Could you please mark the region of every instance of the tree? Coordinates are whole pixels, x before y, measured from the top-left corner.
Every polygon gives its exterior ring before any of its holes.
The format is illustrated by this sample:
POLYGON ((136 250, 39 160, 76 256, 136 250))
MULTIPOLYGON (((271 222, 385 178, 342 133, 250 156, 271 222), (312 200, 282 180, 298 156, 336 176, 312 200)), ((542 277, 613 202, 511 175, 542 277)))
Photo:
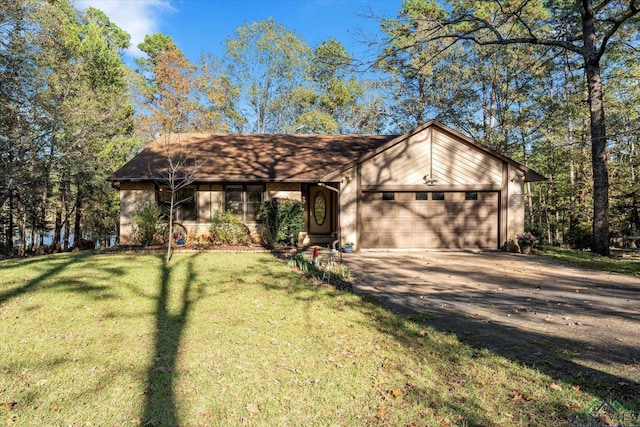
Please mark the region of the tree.
POLYGON ((311 53, 309 46, 281 24, 271 19, 244 25, 236 29, 234 37, 227 37, 225 61, 230 81, 240 89, 240 102, 246 130, 259 133, 273 133, 292 128, 295 120, 295 110, 297 99, 293 95, 296 90, 308 81, 308 69, 311 53))
POLYGON ((44 2, 20 0, 8 4, 0 13, 0 31, 6 31, 6 38, 2 34, 0 71, 8 78, 2 82, 2 124, 0 128, 1 153, 0 165, 7 174, 0 181, 0 207, 8 200, 6 238, 11 243, 14 235, 14 219, 17 226, 21 251, 25 250, 29 230, 32 247, 38 241, 42 248, 45 231, 50 230, 50 220, 54 218, 54 244, 59 240, 63 222, 65 226, 65 240, 70 236, 69 221, 74 214, 76 239, 82 238, 83 206, 92 205, 82 202, 89 195, 114 195, 114 191, 102 182, 112 164, 100 155, 106 146, 124 143, 122 136, 131 131, 131 107, 127 102, 121 53, 128 44, 128 35, 112 24, 102 12, 90 8, 81 16, 67 0, 44 2), (52 204, 56 204, 55 213, 51 212, 52 204), (56 193, 56 203, 51 203, 56 193))
POLYGON ((145 78, 145 83, 142 87, 147 113, 145 117, 148 137, 157 136, 156 142, 165 162, 164 176, 158 180, 157 185, 167 187, 169 192, 168 213, 168 236, 165 263, 171 260, 174 229, 174 219, 177 207, 187 200, 179 198, 181 191, 193 183, 201 164, 189 156, 184 144, 190 133, 200 129, 203 125, 203 111, 199 102, 201 98, 196 92, 198 88, 198 80, 195 74, 196 67, 190 63, 184 55, 168 36, 158 33, 147 37, 138 47, 147 54, 147 58, 137 61, 145 78))
POLYGON ((307 112, 296 119, 297 126, 305 126, 305 130, 314 128, 312 120, 325 118, 325 123, 332 123, 330 130, 319 128, 317 132, 328 133, 372 133, 378 131, 382 128, 381 114, 382 110, 382 101, 374 89, 374 82, 364 79, 357 79, 354 70, 354 60, 351 55, 340 42, 330 37, 329 41, 324 41, 314 49, 310 70, 310 78, 313 83, 316 95, 307 112))
POLYGON ((640 127, 640 63, 638 53, 634 56, 624 55, 619 57, 614 54, 612 59, 608 63, 608 69, 605 78, 608 86, 607 97, 605 101, 608 108, 607 120, 609 128, 615 129, 611 137, 611 158, 615 160, 611 167, 612 185, 612 228, 622 235, 640 235, 640 185, 638 181, 640 173, 640 136, 637 131, 640 127))
POLYGON ((420 40, 427 43, 444 42, 449 46, 459 42, 471 42, 481 46, 494 45, 508 46, 516 44, 546 46, 552 49, 552 53, 567 51, 579 56, 584 67, 590 113, 591 160, 593 173, 593 232, 592 251, 606 256, 609 252, 609 176, 607 160, 607 141, 601 61, 611 48, 633 38, 638 32, 638 17, 640 13, 640 3, 636 0, 628 0, 616 2, 606 1, 595 3, 591 0, 562 1, 545 3, 539 0, 523 0, 515 2, 497 1, 450 1, 445 7, 430 1, 408 0, 404 5, 415 10, 414 22, 419 23, 420 40))
MULTIPOLYGON (((64 215, 56 214, 53 244, 57 245, 63 225, 58 219, 64 217, 65 248, 70 235, 69 218, 72 210, 74 218, 73 236, 76 242, 85 237, 83 227, 85 207, 94 208, 93 217, 100 216, 99 210, 95 210, 96 204, 87 201, 107 201, 115 197, 115 192, 103 182, 123 157, 104 157, 105 152, 123 151, 117 145, 131 145, 127 137, 132 131, 132 106, 127 100, 125 70, 121 55, 128 46, 129 36, 110 22, 100 10, 89 8, 81 16, 64 0, 49 6, 44 6, 38 10, 42 27, 41 48, 43 53, 41 69, 46 73, 47 88, 43 95, 47 101, 47 111, 51 126, 49 153, 52 163, 52 184, 57 184, 60 193, 59 200, 73 200, 72 205, 62 203, 66 211, 64 215)), ((114 222, 112 210, 103 210, 103 222, 114 222), (111 219, 104 217, 105 212, 111 212, 111 219)), ((96 237, 104 241, 108 238, 100 234, 116 232, 112 227, 109 231, 98 229, 96 237)))

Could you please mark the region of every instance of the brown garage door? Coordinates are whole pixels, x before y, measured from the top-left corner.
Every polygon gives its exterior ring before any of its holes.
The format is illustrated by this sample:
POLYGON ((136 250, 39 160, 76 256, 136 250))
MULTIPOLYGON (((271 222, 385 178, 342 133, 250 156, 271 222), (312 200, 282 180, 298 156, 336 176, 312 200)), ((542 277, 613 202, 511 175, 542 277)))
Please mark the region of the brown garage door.
POLYGON ((364 248, 498 248, 498 192, 365 192, 363 194, 362 213, 363 223, 361 244, 364 248))

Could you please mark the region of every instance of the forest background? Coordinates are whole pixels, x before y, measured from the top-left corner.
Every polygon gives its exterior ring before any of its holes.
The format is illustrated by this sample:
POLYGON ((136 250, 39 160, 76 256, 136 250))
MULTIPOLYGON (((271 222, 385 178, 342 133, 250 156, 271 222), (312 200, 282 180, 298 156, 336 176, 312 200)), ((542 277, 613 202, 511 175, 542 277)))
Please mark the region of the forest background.
POLYGON ((167 34, 151 33, 137 46, 144 54, 129 66, 123 57, 131 38, 98 9, 77 10, 69 0, 0 0, 0 253, 45 251, 44 244, 63 250, 71 246, 71 235, 108 245, 117 233, 119 218, 118 193, 105 179, 159 134, 169 132, 322 133, 403 133, 431 119, 439 120, 495 150, 517 160, 548 177, 546 182, 526 186, 526 223, 540 239, 550 244, 569 244, 607 254, 609 236, 640 235, 640 202, 638 144, 640 133, 640 1, 613 1, 450 1, 406 0, 395 16, 370 18, 379 21, 379 31, 366 39, 371 57, 355 57, 340 40, 330 38, 310 47, 301 36, 273 19, 245 23, 228 35, 222 56, 203 52, 199 61, 191 61, 167 34), (602 102, 602 117, 598 116, 598 93, 602 102))

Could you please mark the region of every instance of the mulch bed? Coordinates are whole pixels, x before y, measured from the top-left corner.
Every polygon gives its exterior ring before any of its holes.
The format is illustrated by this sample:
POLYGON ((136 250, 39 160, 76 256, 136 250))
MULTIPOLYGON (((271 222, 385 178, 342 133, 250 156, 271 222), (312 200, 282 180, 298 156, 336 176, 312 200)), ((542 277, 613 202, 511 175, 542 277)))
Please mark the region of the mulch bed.
MULTIPOLYGON (((202 245, 187 245, 173 245, 172 249, 174 253, 207 252, 256 253, 274 253, 278 254, 295 253, 299 251, 299 248, 293 247, 285 247, 272 249, 259 245, 214 245, 210 244, 202 245)), ((163 245, 142 246, 136 245, 116 245, 101 250, 101 252, 108 253, 157 253, 166 251, 167 247, 163 245)))

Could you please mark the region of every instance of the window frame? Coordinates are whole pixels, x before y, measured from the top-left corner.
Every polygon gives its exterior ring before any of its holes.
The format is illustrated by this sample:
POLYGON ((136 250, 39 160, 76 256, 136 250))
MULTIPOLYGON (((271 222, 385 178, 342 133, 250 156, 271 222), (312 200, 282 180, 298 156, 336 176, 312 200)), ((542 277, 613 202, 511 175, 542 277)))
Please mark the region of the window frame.
POLYGON ((312 209, 312 215, 314 219, 316 225, 320 226, 324 225, 327 220, 328 213, 327 210, 327 204, 326 195, 321 191, 317 191, 314 197, 312 209), (322 200, 322 221, 319 220, 318 215, 319 201, 322 200))
MULTIPOLYGON (((173 220, 177 222, 188 221, 198 221, 198 205, 197 201, 198 189, 196 185, 188 185, 176 191, 174 195, 175 196, 174 203, 173 220), (192 193, 188 197, 183 194, 188 191, 192 193), (191 205, 191 208, 187 209, 185 205, 191 205), (186 215, 189 211, 192 215, 186 215)), ((168 219, 170 206, 171 190, 168 186, 157 186, 156 195, 157 205, 161 208, 162 214, 165 219, 168 219)))
POLYGON ((229 212, 243 222, 254 222, 258 223, 262 221, 259 217, 260 209, 265 200, 266 188, 265 184, 255 183, 249 183, 247 184, 227 184, 223 186, 224 198, 224 208, 225 212, 229 212), (232 201, 235 203, 240 203, 238 212, 233 212, 238 210, 238 209, 229 209, 229 198, 230 189, 235 192, 240 192, 240 201, 232 201), (260 194, 260 200, 258 201, 252 200, 251 194, 260 194), (260 192, 256 191, 259 186, 260 192), (251 209, 252 205, 255 209, 251 209))

